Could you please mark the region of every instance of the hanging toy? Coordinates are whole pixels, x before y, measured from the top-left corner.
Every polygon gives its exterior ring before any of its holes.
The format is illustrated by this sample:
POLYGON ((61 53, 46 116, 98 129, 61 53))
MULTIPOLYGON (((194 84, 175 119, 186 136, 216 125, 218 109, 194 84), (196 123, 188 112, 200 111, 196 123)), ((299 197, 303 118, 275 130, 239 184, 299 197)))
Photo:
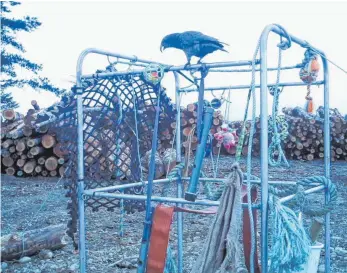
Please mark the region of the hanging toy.
POLYGON ((314 106, 313 99, 311 96, 311 83, 315 82, 318 76, 320 65, 318 61, 318 55, 308 48, 305 53, 305 58, 303 61, 303 65, 304 65, 300 70, 299 74, 302 81, 307 84, 307 91, 306 98, 305 96, 306 101, 304 109, 309 113, 313 113, 314 109, 314 106))
POLYGON ((161 81, 164 76, 164 68, 163 66, 159 64, 151 63, 144 69, 143 75, 146 82, 151 84, 156 85, 161 82, 161 81))
POLYGON ((220 99, 216 98, 215 98, 211 100, 211 106, 215 109, 219 109, 221 107, 222 103, 222 101, 220 99))
POLYGON ((223 144, 224 148, 228 150, 236 146, 239 138, 238 137, 236 133, 236 131, 232 130, 227 124, 223 124, 221 127, 222 130, 214 134, 214 138, 216 139, 219 144, 223 144))

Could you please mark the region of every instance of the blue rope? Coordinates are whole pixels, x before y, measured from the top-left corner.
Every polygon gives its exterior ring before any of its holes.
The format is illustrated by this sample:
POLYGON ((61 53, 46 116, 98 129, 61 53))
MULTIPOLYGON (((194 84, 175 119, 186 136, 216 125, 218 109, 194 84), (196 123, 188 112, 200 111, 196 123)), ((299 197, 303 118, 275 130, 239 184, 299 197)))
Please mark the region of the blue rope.
POLYGON ((288 273, 301 271, 303 266, 307 261, 310 250, 310 240, 304 228, 293 211, 280 203, 278 198, 271 194, 269 197, 269 210, 272 215, 273 220, 272 241, 272 247, 269 255, 270 261, 269 272, 288 273))
POLYGON ((269 148, 268 153, 269 162, 270 166, 280 166, 282 163, 289 168, 289 164, 286 158, 283 150, 281 146, 281 140, 284 140, 288 135, 288 125, 286 121, 282 117, 282 119, 278 116, 279 96, 282 91, 278 87, 280 79, 280 75, 282 55, 282 50, 289 48, 285 44, 285 42, 282 42, 282 36, 281 41, 279 45, 278 64, 276 83, 274 87, 270 89, 270 94, 272 94, 274 98, 273 97, 272 116, 272 134, 273 134, 269 148), (281 135, 278 131, 278 121, 280 121, 282 131, 281 135), (273 154, 278 150, 278 157, 276 161, 273 154))
POLYGON ((133 101, 135 125, 136 143, 137 153, 137 157, 140 167, 140 182, 144 183, 142 187, 138 192, 135 187, 134 189, 134 193, 137 194, 141 194, 141 193, 145 186, 145 184, 143 180, 143 170, 141 162, 140 151, 140 147, 138 129, 138 125, 137 116, 138 112, 136 100, 136 94, 134 90, 133 91, 133 101))
POLYGON ((248 146, 247 163, 247 197, 248 201, 247 204, 250 221, 251 233, 251 242, 250 265, 250 273, 254 273, 254 259, 256 247, 255 242, 255 236, 254 223, 252 207, 251 188, 251 183, 252 157, 252 150, 254 133, 255 129, 256 107, 255 81, 255 65, 256 58, 260 48, 260 39, 259 39, 252 61, 252 79, 251 84, 252 106, 252 117, 250 131, 248 146))
POLYGON ((165 264, 164 273, 176 273, 178 272, 177 269, 175 260, 172 253, 171 248, 172 247, 168 246, 167 251, 166 263, 165 264))
MULTIPOLYGON (((124 199, 121 199, 120 202, 120 227, 119 236, 122 237, 124 236, 124 216, 125 212, 124 207, 124 199)), ((124 190, 121 190, 121 193, 124 193, 124 190)))

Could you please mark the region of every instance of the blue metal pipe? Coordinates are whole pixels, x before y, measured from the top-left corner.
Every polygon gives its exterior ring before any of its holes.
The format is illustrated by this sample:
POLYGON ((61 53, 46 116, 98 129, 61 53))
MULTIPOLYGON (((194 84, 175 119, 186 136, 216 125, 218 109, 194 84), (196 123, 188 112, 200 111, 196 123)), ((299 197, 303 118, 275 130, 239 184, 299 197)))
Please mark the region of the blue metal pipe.
MULTIPOLYGON (((120 185, 105 187, 92 189, 84 190, 84 195, 91 196, 93 196, 95 192, 105 192, 119 190, 124 190, 124 189, 136 187, 146 185, 148 184, 148 181, 144 181, 142 182, 138 182, 120 185)), ((226 179, 218 178, 203 178, 199 177, 199 182, 218 183, 223 183, 227 180, 226 179)), ((275 181, 270 181, 267 183, 271 184, 284 186, 295 185, 298 183, 295 181, 279 181, 273 180, 275 181)), ((154 179, 153 184, 175 182, 179 179, 177 178, 174 178, 170 179, 163 179, 155 180, 154 179)), ((261 180, 251 180, 249 181, 253 184, 261 184, 261 180)), ((181 179, 182 181, 186 181, 190 180, 190 177, 182 177, 181 179)), ((313 183, 310 185, 315 186, 320 185, 317 183, 313 183)))
MULTIPOLYGON (((225 86, 209 87, 205 87, 205 92, 208 91, 227 90, 234 90, 245 89, 249 90, 251 87, 251 85, 237 85, 233 86, 225 86)), ((294 86, 306 86, 308 85, 302 82, 288 82, 286 83, 279 83, 278 85, 279 87, 294 86)), ((194 92, 198 92, 199 90, 195 88, 189 88, 185 89, 180 89, 179 92, 185 93, 194 92)), ((324 81, 317 81, 317 82, 310 84, 313 85, 320 85, 324 84, 324 81)), ((271 87, 277 85, 274 83, 272 84, 267 84, 268 87, 271 87)), ((255 85, 255 88, 259 88, 262 86, 260 85, 255 85)))
MULTIPOLYGON (((178 249, 177 254, 178 252, 178 273, 183 273, 183 213, 181 212, 177 212, 177 241, 178 249)), ((182 199, 183 195, 183 189, 182 180, 179 178, 177 181, 177 198, 182 199)), ((183 207, 183 204, 177 203, 176 204, 177 207, 183 207)))
MULTIPOLYGON (((195 64, 186 66, 184 65, 180 66, 162 65, 165 66, 164 70, 165 72, 172 71, 185 71, 198 70, 202 68, 207 68, 205 69, 213 68, 226 67, 245 66, 250 65, 253 63, 250 61, 231 61, 229 62, 221 62, 211 63, 195 64)), ((145 71, 143 70, 134 70, 136 69, 129 71, 128 70, 124 71, 110 72, 97 73, 97 77, 100 79, 124 75, 137 75, 141 74, 145 71)), ((89 74, 87 75, 83 75, 82 78, 85 79, 92 79, 96 77, 96 74, 89 74)), ((132 57, 119 54, 114 54, 113 56, 117 57, 118 56, 123 56, 120 58, 132 58, 128 60, 136 60, 134 56, 132 57)), ((260 60, 256 60, 256 64, 258 64, 260 60)), ((141 61, 145 62, 145 60, 141 61)))
MULTIPOLYGON (((210 69, 209 72, 227 72, 239 73, 248 72, 252 72, 252 69, 210 69)), ((303 67, 303 64, 296 64, 298 65, 288 66, 283 66, 279 69, 281 70, 285 70, 296 69, 303 67)), ((268 68, 268 71, 278 71, 278 67, 274 67, 272 68, 268 68)), ((260 71, 260 68, 258 68, 254 70, 256 71, 260 71)))
MULTIPOLYGON (((324 169, 326 178, 330 180, 330 165, 331 161, 330 156, 330 147, 331 149, 330 140, 330 131, 329 96, 329 74, 328 63, 323 52, 322 63, 323 61, 324 77, 325 84, 324 87, 324 163, 325 167, 324 169)), ((330 239, 330 213, 325 214, 325 272, 330 273, 331 271, 330 239)), ((330 201, 330 195, 328 190, 325 190, 325 202, 327 205, 330 201)))
POLYGON ((188 188, 188 189, 185 194, 185 199, 191 201, 195 202, 197 195, 197 188, 200 175, 200 173, 205 152, 205 149, 211 125, 212 125, 213 112, 214 112, 213 108, 209 107, 207 107, 204 114, 203 129, 200 143, 199 143, 197 148, 195 160, 194 167, 188 188))
MULTIPOLYGON (((263 31, 261 36, 260 55, 261 62, 260 67, 260 77, 261 99, 260 103, 261 107, 261 177, 262 184, 261 195, 261 259, 262 269, 263 273, 268 271, 268 252, 267 235, 268 227, 267 223, 268 217, 267 212, 268 190, 268 160, 267 156, 268 152, 268 145, 267 100, 267 92, 268 87, 267 80, 267 42, 270 31, 276 33, 284 37, 286 36, 282 29, 275 25, 268 25, 263 31)), ((329 127, 329 80, 327 66, 327 62, 323 57, 324 73, 324 82, 325 86, 324 91, 325 119, 324 117, 325 139, 324 143, 325 159, 325 174, 328 178, 330 175, 330 142, 329 127)), ((326 268, 325 272, 330 272, 330 215, 327 213, 325 224, 326 251, 325 264, 326 268)), ((324 56, 324 53, 318 49, 312 46, 307 42, 289 34, 291 41, 305 48, 311 47, 312 48, 324 56)), ((329 199, 329 194, 326 192, 326 203, 329 199)))
POLYGON ((155 172, 155 156, 157 149, 158 132, 160 111, 160 99, 162 91, 160 86, 155 87, 157 94, 157 103, 155 121, 153 133, 152 143, 152 147, 150 161, 148 180, 147 190, 146 205, 146 214, 144 224, 144 229, 143 234, 140 251, 139 264, 137 272, 140 273, 144 273, 146 267, 147 261, 147 257, 149 245, 150 234, 152 214, 151 204, 152 196, 153 183, 155 172))
MULTIPOLYGON (((197 120, 197 134, 198 142, 199 144, 201 140, 202 126, 202 122, 204 106, 204 78, 202 75, 201 77, 199 89, 198 99, 197 120)), ((203 73, 202 71, 201 74, 203 73)))
MULTIPOLYGON (((219 206, 219 201, 213 201, 205 199, 198 199, 193 202, 186 200, 182 198, 171 197, 153 196, 152 194, 151 200, 152 202, 169 203, 182 204, 208 206, 219 206)), ((97 192, 93 195, 94 197, 107 198, 122 199, 127 200, 144 201, 148 200, 146 196, 140 195, 122 194, 116 193, 101 192, 97 192)), ((320 190, 324 190, 324 186, 320 185, 319 186, 307 189, 303 193, 306 195, 316 192, 320 190)), ((280 202, 283 203, 287 202, 295 198, 294 194, 281 198, 280 202)), ((252 207, 255 209, 261 209, 258 205, 254 204, 252 207)), ((247 203, 243 203, 242 206, 247 209, 247 203)))
POLYGON ((85 51, 80 54, 77 64, 76 73, 77 100, 77 161, 78 189, 77 198, 78 196, 78 204, 79 242, 79 267, 81 273, 85 273, 87 270, 86 244, 85 237, 85 206, 83 197, 84 187, 84 142, 83 127, 84 123, 83 114, 83 104, 82 95, 83 91, 81 78, 82 72, 82 67, 84 59, 88 53, 88 51, 85 51))
POLYGON ((176 108, 177 113, 176 120, 176 162, 179 163, 181 162, 181 156, 182 155, 181 146, 181 105, 179 89, 180 89, 180 81, 179 76, 177 72, 173 72, 175 80, 175 88, 176 108))

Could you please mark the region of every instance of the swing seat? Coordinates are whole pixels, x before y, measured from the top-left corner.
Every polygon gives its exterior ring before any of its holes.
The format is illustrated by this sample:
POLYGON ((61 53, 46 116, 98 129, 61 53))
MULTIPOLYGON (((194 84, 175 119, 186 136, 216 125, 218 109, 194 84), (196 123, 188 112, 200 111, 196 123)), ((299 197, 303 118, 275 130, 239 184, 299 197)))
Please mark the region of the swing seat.
MULTIPOLYGON (((165 268, 167 249, 169 241, 170 231, 173 216, 174 212, 183 212, 199 214, 216 214, 218 210, 218 207, 211 207, 205 210, 195 210, 179 207, 165 206, 161 204, 154 209, 152 224, 148 255, 146 273, 163 273, 165 268)), ((249 271, 250 269, 251 234, 251 229, 248 210, 245 208, 243 215, 243 242, 246 266, 249 271)), ((261 272, 258 260, 257 250, 254 259, 255 273, 259 273, 261 272)), ((242 201, 246 203, 247 201, 247 187, 242 184, 242 201)), ((252 202, 255 202, 257 198, 257 190, 252 188, 251 193, 252 202)), ((254 225, 256 227, 257 212, 255 208, 253 211, 254 225)))

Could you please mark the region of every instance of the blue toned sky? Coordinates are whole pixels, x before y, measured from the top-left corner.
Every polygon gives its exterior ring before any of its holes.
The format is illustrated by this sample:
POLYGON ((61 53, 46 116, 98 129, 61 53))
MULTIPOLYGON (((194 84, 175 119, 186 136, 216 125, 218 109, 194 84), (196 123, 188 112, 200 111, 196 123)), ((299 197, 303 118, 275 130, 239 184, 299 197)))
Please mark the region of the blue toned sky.
MULTIPOLYGON (((26 15, 38 17, 42 24, 39 29, 29 34, 19 34, 19 38, 27 50, 26 57, 43 64, 43 75, 49 77, 53 83, 63 88, 70 88, 74 78, 77 59, 82 50, 89 47, 94 47, 165 63, 177 65, 186 63, 184 54, 177 50, 169 49, 161 53, 159 47, 162 37, 169 33, 190 30, 197 30, 217 38, 229 44, 229 53, 219 52, 208 56, 203 60, 207 62, 220 61, 251 60, 259 37, 266 24, 279 23, 290 33, 309 42, 326 53, 329 58, 347 69, 347 38, 346 34, 347 18, 347 2, 341 2, 250 2, 150 2, 142 1, 138 2, 66 1, 62 2, 56 1, 36 2, 30 1, 13 8, 13 16, 18 17, 26 15)), ((337 107, 342 113, 347 114, 347 75, 333 66, 329 64, 331 85, 330 97, 331 107, 337 107)), ((19 109, 22 113, 30 108, 30 102, 34 97, 43 108, 58 100, 55 96, 46 92, 37 93, 27 88, 23 90, 11 89, 15 98, 21 105, 19 109)), ((251 74, 240 73, 211 75, 207 80, 206 86, 250 84, 251 74)), ((280 106, 304 106, 305 86, 285 88, 280 100, 280 106)), ((242 119, 246 97, 246 91, 232 91, 231 119, 242 119)), ((302 62, 304 50, 296 45, 283 53, 283 65, 293 65, 302 62)), ((100 68, 104 68, 108 64, 105 57, 89 56, 86 60, 83 70, 84 73, 91 73, 100 68)), ((269 45, 269 66, 277 65, 277 49, 278 37, 270 34, 269 45)), ((297 70, 282 72, 281 81, 300 81, 297 70)), ((323 87, 312 87, 312 94, 317 105, 323 104, 323 87)), ((174 86, 173 76, 168 74, 162 83, 168 90, 169 96, 173 98, 174 86)), ((189 95, 182 101, 186 103, 197 99, 197 94, 189 95)), ((269 77, 271 83, 275 80, 276 74, 272 72, 269 77)), ((212 95, 207 93, 206 98, 211 99, 212 95)))

